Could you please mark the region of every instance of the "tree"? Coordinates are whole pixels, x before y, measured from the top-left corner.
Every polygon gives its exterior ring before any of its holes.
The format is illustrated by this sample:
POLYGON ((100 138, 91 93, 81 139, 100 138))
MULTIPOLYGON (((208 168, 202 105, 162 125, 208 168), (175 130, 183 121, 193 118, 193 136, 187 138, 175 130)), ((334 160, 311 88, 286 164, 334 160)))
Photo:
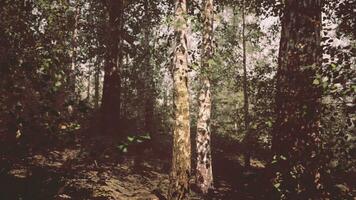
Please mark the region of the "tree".
POLYGON ((196 184, 203 194, 207 194, 209 190, 213 188, 212 158, 211 153, 211 136, 210 123, 212 102, 211 101, 211 95, 209 71, 212 66, 213 52, 213 23, 214 17, 213 15, 214 11, 213 0, 205 0, 204 3, 203 24, 204 28, 202 47, 202 56, 201 73, 200 77, 201 81, 201 88, 199 98, 199 107, 197 123, 197 135, 196 137, 197 153, 196 184))
MULTIPOLYGON (((99 92, 101 91, 99 91, 100 81, 99 83, 100 79, 100 75, 101 69, 97 66, 95 70, 94 79, 94 105, 95 109, 98 109, 99 107, 99 102, 100 96, 99 92)), ((94 63, 100 66, 100 62, 99 62, 94 63)))
POLYGON ((69 95, 71 101, 74 101, 76 94, 75 96, 76 89, 75 91, 76 85, 76 76, 77 58, 78 38, 78 25, 80 14, 80 5, 78 1, 75 1, 73 6, 75 10, 74 12, 73 21, 73 29, 71 41, 72 45, 71 60, 71 69, 69 70, 67 70, 71 73, 68 75, 69 79, 69 84, 70 90, 68 91, 72 94, 69 95))
POLYGON ((154 131, 154 92, 153 67, 150 63, 151 58, 150 45, 150 26, 151 22, 150 13, 150 0, 145 0, 144 3, 144 8, 146 13, 145 16, 145 20, 144 41, 144 45, 145 53, 144 57, 145 73, 145 107, 145 132, 149 134, 152 140, 154 131))
POLYGON ((321 62, 320 34, 321 28, 321 1, 297 0, 286 0, 282 20, 282 31, 280 44, 279 61, 279 66, 277 70, 276 117, 276 121, 274 125, 272 147, 278 167, 277 178, 280 182, 277 186, 283 192, 283 198, 290 199, 309 199, 307 198, 319 199, 317 190, 320 189, 319 157, 320 145, 320 122, 321 90, 315 83, 314 79, 316 74, 316 70, 320 68, 321 62))
POLYGON ((246 43, 245 30, 246 26, 245 17, 245 7, 246 9, 245 1, 243 0, 242 5, 242 48, 243 54, 242 52, 243 76, 243 84, 244 104, 244 120, 245 136, 244 140, 246 145, 245 154, 244 160, 245 158, 245 166, 248 167, 250 166, 250 159, 251 155, 250 154, 250 150, 247 148, 251 137, 249 129, 249 108, 248 87, 247 73, 246 58, 246 43))
POLYGON ((188 82, 188 78, 187 74, 188 70, 188 63, 187 56, 188 58, 187 39, 187 9, 186 0, 175 0, 175 19, 174 23, 175 29, 175 45, 173 63, 173 78, 174 110, 173 141, 172 170, 170 176, 170 183, 168 199, 175 200, 187 199, 189 192, 189 182, 191 166, 191 147, 190 134, 189 103, 188 82))
POLYGON ((121 89, 120 68, 122 64, 122 38, 123 16, 123 0, 110 0, 107 5, 109 16, 109 21, 106 58, 106 63, 104 69, 105 74, 104 77, 103 92, 102 103, 103 127, 105 134, 109 135, 113 135, 120 130, 120 119, 121 89))

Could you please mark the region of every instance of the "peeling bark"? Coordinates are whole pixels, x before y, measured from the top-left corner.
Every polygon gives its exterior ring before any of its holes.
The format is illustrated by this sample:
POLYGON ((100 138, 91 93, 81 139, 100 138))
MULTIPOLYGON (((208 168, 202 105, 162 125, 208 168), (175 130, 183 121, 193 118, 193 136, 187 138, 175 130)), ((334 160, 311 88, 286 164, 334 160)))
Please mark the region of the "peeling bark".
POLYGON ((188 198, 189 190, 189 181, 191 170, 191 151, 190 130, 189 107, 188 78, 187 71, 188 73, 188 63, 187 59, 188 55, 187 42, 187 25, 186 14, 187 16, 186 0, 175 0, 175 37, 176 45, 174 50, 173 67, 173 81, 174 103, 175 121, 173 127, 173 145, 172 168, 170 176, 170 184, 168 198, 170 200, 179 200, 188 198))
POLYGON ((213 36, 213 0, 204 0, 204 22, 203 45, 202 65, 201 84, 201 88, 199 98, 199 109, 197 125, 197 139, 196 137, 197 155, 196 184, 203 194, 207 194, 209 190, 213 188, 212 158, 211 155, 211 133, 210 129, 211 107, 211 95, 209 75, 209 69, 211 68, 209 60, 213 59, 213 46, 212 42, 213 36))

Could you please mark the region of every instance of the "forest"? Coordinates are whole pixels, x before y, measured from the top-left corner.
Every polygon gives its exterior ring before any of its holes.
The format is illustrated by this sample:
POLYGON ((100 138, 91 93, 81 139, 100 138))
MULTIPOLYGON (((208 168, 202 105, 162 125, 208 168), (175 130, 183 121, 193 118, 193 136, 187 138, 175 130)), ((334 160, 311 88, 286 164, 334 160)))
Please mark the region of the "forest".
POLYGON ((92 0, 0 0, 0 200, 247 200, 356 200, 356 195, 356 68, 356 2, 351 0, 92 0))

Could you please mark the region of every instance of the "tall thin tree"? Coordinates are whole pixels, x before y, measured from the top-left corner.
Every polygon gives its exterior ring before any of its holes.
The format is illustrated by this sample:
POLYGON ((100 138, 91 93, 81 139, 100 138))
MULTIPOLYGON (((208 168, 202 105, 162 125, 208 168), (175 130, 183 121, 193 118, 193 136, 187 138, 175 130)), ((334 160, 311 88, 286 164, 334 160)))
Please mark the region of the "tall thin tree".
POLYGON ((200 78, 201 80, 201 88, 199 98, 199 109, 197 125, 197 134, 196 138, 197 154, 196 180, 196 184, 203 194, 207 194, 209 190, 213 188, 212 158, 211 153, 211 136, 210 123, 212 102, 211 97, 211 88, 209 72, 212 68, 211 63, 212 58, 213 60, 213 30, 214 10, 213 0, 204 0, 203 25, 204 27, 202 47, 202 65, 200 78))
POLYGON ((282 20, 282 29, 279 56, 279 66, 277 72, 276 115, 276 120, 273 133, 272 148, 279 167, 278 170, 280 174, 279 178, 281 182, 280 189, 286 191, 286 199, 320 199, 318 192, 321 186, 319 182, 320 175, 319 172, 320 165, 319 153, 321 144, 320 131, 321 91, 319 87, 314 83, 316 72, 321 65, 321 49, 320 45, 321 39, 321 11, 322 5, 321 0, 286 0, 282 20))
POLYGON ((88 81, 87 90, 87 96, 86 100, 88 104, 90 104, 91 98, 91 72, 92 74, 91 69, 92 71, 91 67, 92 63, 89 63, 88 68, 88 76, 87 83, 88 81))
POLYGON ((245 166, 248 167, 250 166, 250 156, 251 158, 249 146, 251 135, 250 136, 249 125, 249 107, 248 86, 247 74, 246 53, 246 36, 245 32, 246 28, 246 21, 245 16, 246 8, 246 4, 245 0, 243 0, 242 3, 242 38, 243 64, 243 84, 244 104, 244 121, 245 137, 244 139, 246 147, 245 148, 245 156, 244 158, 245 162, 245 166))
POLYGON ((150 0, 145 0, 144 2, 145 16, 145 20, 144 41, 145 57, 144 61, 145 69, 145 120, 145 130, 150 136, 153 140, 155 131, 154 128, 154 80, 153 67, 150 62, 151 58, 150 45, 150 24, 151 20, 150 9, 150 0))
POLYGON ((186 0, 175 0, 175 19, 174 23, 175 31, 175 45, 173 63, 173 81, 174 103, 175 121, 173 127, 173 145, 172 168, 170 176, 170 184, 168 198, 170 200, 179 200, 188 198, 189 190, 189 181, 191 170, 191 152, 190 129, 189 103, 188 82, 188 66, 187 31, 187 7, 186 0))
POLYGON ((80 14, 80 5, 78 1, 74 1, 74 5, 73 5, 75 10, 74 15, 74 19, 72 36, 71 41, 72 45, 71 60, 71 67, 69 77, 69 83, 70 91, 69 89, 70 94, 69 95, 69 99, 72 101, 74 101, 76 97, 76 74, 77 60, 78 36, 79 32, 78 25, 80 14))
POLYGON ((100 99, 99 94, 100 96, 99 86, 100 88, 100 80, 101 66, 101 62, 99 58, 97 57, 96 56, 95 62, 95 66, 94 83, 94 106, 96 110, 99 108, 99 103, 100 99))

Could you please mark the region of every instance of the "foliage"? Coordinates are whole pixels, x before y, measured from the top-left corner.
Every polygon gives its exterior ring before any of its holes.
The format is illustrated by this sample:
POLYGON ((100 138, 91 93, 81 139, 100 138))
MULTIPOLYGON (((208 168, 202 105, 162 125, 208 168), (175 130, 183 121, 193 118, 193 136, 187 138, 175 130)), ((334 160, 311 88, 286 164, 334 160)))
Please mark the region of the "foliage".
POLYGON ((127 153, 131 146, 134 146, 138 144, 142 143, 151 139, 149 135, 147 134, 143 135, 128 136, 126 141, 116 147, 118 148, 120 152, 125 153, 127 153))
MULTIPOLYGON (((0 6, 0 130, 1 154, 11 157, 18 150, 25 153, 48 146, 66 139, 76 140, 77 132, 89 137, 90 133, 100 135, 102 131, 92 129, 101 113, 100 108, 103 85, 103 76, 108 57, 109 32, 107 7, 109 1, 83 0, 40 0, 36 1, 20 0, 1 0, 0 6), (73 74, 75 78, 75 87, 71 84, 73 74)), ((211 74, 213 105, 211 126, 213 139, 223 137, 233 144, 232 153, 239 154, 246 148, 253 152, 252 158, 258 158, 273 165, 276 160, 290 161, 285 159, 271 156, 272 127, 275 122, 276 88, 280 27, 279 19, 281 18, 286 1, 278 0, 264 0, 244 1, 247 20, 246 32, 247 46, 247 75, 250 104, 250 130, 244 129, 242 72, 242 21, 241 16, 242 0, 216 1, 214 28, 214 57, 208 61, 212 68, 204 71, 200 69, 202 18, 200 1, 188 1, 188 19, 190 27, 188 32, 189 54, 189 82, 191 121, 191 130, 195 132, 197 113, 197 95, 200 87, 197 74, 204 73, 211 74), (246 133, 253 135, 249 146, 241 148, 246 133)), ((123 39, 120 75, 121 101, 120 120, 123 125, 117 134, 126 133, 124 139, 117 147, 121 153, 128 153, 138 145, 150 141, 167 142, 161 138, 170 138, 173 120, 172 67, 172 57, 174 42, 173 1, 149 0, 149 10, 145 10, 145 0, 125 1, 123 17, 124 25, 120 33, 123 39), (154 115, 152 121, 156 131, 157 138, 131 133, 145 133, 145 122, 147 83, 152 77, 153 83, 151 99, 154 103, 154 115), (148 53, 146 47, 145 32, 148 27, 149 32, 148 53), (145 60, 148 56, 152 70, 148 73, 145 60)), ((355 74, 356 56, 354 2, 350 0, 337 1, 325 0, 322 17, 323 25, 321 39, 323 57, 321 61, 322 67, 315 76, 313 82, 322 92, 322 109, 321 113, 322 147, 320 151, 322 162, 324 187, 333 199, 346 199, 352 195, 338 191, 340 185, 350 187, 349 175, 355 172, 355 119, 355 74)), ((277 177, 273 186, 282 194, 286 192, 277 177)), ((164 145, 156 147, 167 151, 164 145)), ((292 175, 298 176, 297 170, 292 175)))

